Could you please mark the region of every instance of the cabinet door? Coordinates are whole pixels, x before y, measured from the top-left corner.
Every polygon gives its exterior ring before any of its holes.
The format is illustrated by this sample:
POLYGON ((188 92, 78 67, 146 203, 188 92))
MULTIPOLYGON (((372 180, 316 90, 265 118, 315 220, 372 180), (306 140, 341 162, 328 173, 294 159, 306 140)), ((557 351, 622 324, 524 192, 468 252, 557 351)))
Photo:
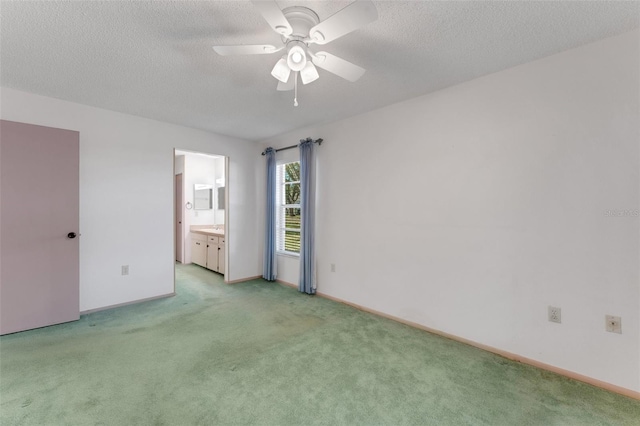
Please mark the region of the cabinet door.
POLYGON ((207 263, 206 267, 211 270, 218 271, 218 244, 209 241, 207 247, 207 263))
POLYGON ((206 267, 207 253, 206 242, 202 241, 192 240, 192 251, 191 249, 192 262, 196 264, 201 266, 206 267))
POLYGON ((224 275, 225 273, 225 248, 224 239, 220 241, 224 241, 218 245, 218 272, 219 272, 224 275))

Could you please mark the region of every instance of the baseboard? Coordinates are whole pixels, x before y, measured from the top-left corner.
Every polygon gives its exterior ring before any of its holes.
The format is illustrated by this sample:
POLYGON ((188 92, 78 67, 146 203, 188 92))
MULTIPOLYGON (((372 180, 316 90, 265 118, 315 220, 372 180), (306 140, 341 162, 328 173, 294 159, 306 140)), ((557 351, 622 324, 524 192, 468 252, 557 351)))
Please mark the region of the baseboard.
POLYGON ((262 278, 262 276, 260 275, 258 276, 249 277, 235 280, 227 281, 225 281, 225 284, 233 284, 240 283, 253 280, 262 278))
MULTIPOLYGON (((276 282, 284 285, 290 287, 297 289, 298 287, 298 285, 287 282, 282 280, 276 279, 276 282)), ((343 303, 345 302, 340 302, 343 303)), ((337 299, 336 301, 338 301, 337 299)))
MULTIPOLYGON (((353 307, 359 310, 385 318, 437 335, 501 356, 505 358, 564 376, 581 382, 638 400, 640 400, 640 392, 635 391, 577 373, 509 352, 441 331, 379 311, 338 298, 321 292, 316 292, 317 296, 353 307)), ((290 287, 297 288, 297 285, 280 280, 275 280, 279 283, 290 287)))
POLYGON ((136 300, 107 306, 99 308, 82 311, 81 310, 80 315, 84 315, 102 311, 135 304, 141 303, 149 301, 161 299, 175 296, 177 294, 174 292, 162 295, 141 299, 136 300))

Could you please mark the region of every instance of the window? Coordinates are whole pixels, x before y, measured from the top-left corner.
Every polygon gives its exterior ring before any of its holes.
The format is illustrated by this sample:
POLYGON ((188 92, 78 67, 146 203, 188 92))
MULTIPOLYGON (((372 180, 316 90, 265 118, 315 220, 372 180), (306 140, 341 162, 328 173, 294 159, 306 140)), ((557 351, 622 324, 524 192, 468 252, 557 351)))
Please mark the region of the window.
POLYGON ((277 203, 277 251, 293 254, 299 254, 300 250, 301 209, 300 206, 300 162, 292 162, 277 165, 277 187, 276 191, 277 203))

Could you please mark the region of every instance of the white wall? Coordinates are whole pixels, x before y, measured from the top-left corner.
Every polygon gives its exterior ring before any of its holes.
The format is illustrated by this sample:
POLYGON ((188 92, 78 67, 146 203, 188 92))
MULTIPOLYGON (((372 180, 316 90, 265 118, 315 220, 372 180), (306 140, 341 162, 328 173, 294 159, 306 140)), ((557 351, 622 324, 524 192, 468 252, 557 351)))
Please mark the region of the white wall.
MULTIPOLYGON (((317 227, 318 291, 467 339, 640 392, 640 326, 639 217, 606 217, 605 210, 639 209, 639 33, 634 31, 332 124, 302 129, 264 142, 263 146, 283 147, 308 136, 326 140, 318 150, 318 182, 317 227), (622 316, 623 335, 604 332, 604 314, 622 316), (547 322, 547 305, 562 307, 562 325, 547 322), (330 273, 330 263, 336 264, 336 273, 330 273)), ((297 283, 297 263, 281 258, 278 277, 297 283)))
POLYGON ((233 280, 259 275, 261 263, 256 199, 255 168, 260 149, 250 142, 175 125, 35 95, 3 87, 0 94, 2 119, 80 131, 80 310, 84 311, 171 293, 174 281, 173 177, 174 147, 200 152, 229 156, 231 173, 230 212, 231 217, 227 235, 229 243, 230 263, 227 279, 233 280), (120 265, 130 264, 130 276, 120 276, 120 265))
MULTIPOLYGON (((174 167, 175 175, 182 174, 184 173, 185 165, 185 155, 176 155, 175 158, 174 162, 175 166, 174 167)), ((184 193, 183 196, 184 198, 184 193)))

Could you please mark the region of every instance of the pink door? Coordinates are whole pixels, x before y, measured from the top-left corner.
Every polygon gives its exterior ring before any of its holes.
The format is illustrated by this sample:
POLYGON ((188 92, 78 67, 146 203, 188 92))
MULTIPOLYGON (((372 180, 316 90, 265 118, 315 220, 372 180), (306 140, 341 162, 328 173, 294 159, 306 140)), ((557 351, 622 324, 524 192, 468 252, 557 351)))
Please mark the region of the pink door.
POLYGON ((0 335, 79 319, 79 132, 0 120, 0 335))

